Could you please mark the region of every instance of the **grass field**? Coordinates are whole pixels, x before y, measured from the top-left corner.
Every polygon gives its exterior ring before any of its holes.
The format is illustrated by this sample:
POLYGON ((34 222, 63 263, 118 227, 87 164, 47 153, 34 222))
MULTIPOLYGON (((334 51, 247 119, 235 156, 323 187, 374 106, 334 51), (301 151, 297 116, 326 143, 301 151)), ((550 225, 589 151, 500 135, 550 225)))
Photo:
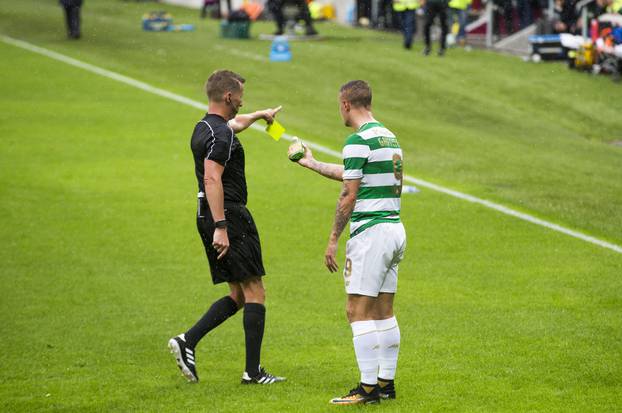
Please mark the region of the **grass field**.
MULTIPOLYGON (((188 141, 200 111, 0 42, 0 269, 0 330, 1 334, 0 407, 1 411, 332 411, 326 400, 349 389, 357 379, 350 330, 345 320, 342 278, 323 269, 322 257, 340 185, 316 177, 285 160, 286 145, 251 129, 240 136, 246 151, 251 207, 261 233, 267 272, 268 313, 263 362, 271 371, 289 377, 285 386, 241 388, 238 381, 243 367, 243 336, 239 314, 207 337, 197 351, 200 384, 185 384, 166 349, 166 340, 189 326, 226 289, 211 286, 202 247, 194 228, 195 184, 188 141)), ((346 134, 337 113, 336 90, 346 80, 362 76, 373 84, 376 116, 397 133, 405 153, 407 173, 509 206, 618 244, 622 242, 622 148, 611 143, 622 139, 618 102, 622 89, 608 80, 570 72, 560 65, 531 65, 492 53, 452 51, 444 61, 401 51, 398 36, 322 25, 327 41, 293 45, 294 62, 280 66, 265 62, 270 44, 259 41, 223 41, 217 38, 217 23, 197 21, 196 12, 170 7, 178 22, 198 23, 196 33, 141 33, 140 16, 156 5, 89 0, 84 9, 84 38, 79 42, 65 41, 60 10, 55 1, 0 1, 0 32, 201 101, 201 83, 216 68, 229 67, 247 76, 246 110, 284 104, 281 120, 291 132, 338 150, 346 134)), ((549 412, 622 411, 622 255, 439 193, 425 190, 403 198, 402 211, 410 242, 401 273, 396 305, 403 339, 398 375, 399 399, 374 408, 382 411, 549 412)), ((257 24, 254 33, 271 31, 270 24, 257 24)))

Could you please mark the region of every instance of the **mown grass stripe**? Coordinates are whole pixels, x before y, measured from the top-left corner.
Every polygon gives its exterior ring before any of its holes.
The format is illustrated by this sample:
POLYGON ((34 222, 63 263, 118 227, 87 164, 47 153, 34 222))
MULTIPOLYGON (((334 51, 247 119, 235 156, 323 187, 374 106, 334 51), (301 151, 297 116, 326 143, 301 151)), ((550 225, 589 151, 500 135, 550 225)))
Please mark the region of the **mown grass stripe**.
MULTIPOLYGON (((588 235, 510 208, 500 204, 454 190, 420 179, 406 175, 403 180, 471 203, 478 204, 502 213, 567 235, 622 254, 622 246, 588 235)), ((207 105, 202 103, 148 84, 137 80, 70 57, 5 35, 0 35, 0 37, 4 43, 25 49, 91 72, 129 85, 156 95, 170 99, 201 110, 207 110, 207 105)), ((306 140, 305 143, 311 148, 320 152, 339 158, 341 157, 341 153, 325 146, 306 140)), ((251 128, 260 131, 264 129, 261 125, 253 124, 251 128)), ((293 141, 293 136, 285 133, 282 137, 289 141, 293 141)))

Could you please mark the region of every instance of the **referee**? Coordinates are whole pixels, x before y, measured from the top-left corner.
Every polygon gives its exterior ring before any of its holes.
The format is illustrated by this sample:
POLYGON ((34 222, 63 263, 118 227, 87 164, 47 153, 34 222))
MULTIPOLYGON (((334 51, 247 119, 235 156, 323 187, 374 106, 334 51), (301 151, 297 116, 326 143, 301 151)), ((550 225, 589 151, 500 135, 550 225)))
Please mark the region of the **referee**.
POLYGON ((274 108, 243 115, 237 114, 242 102, 245 79, 232 71, 218 70, 209 77, 205 88, 209 101, 208 112, 195 126, 191 140, 191 145, 199 191, 198 195, 197 228, 205 248, 214 284, 227 282, 230 288, 230 294, 214 302, 205 314, 186 332, 170 339, 168 344, 183 375, 191 382, 199 381, 196 369, 195 347, 203 337, 243 307, 243 325, 245 333, 246 365, 241 384, 272 384, 286 379, 271 375, 260 367, 260 356, 265 320, 265 292, 261 277, 265 274, 262 259, 259 236, 251 214, 247 208, 247 188, 245 176, 245 157, 243 148, 236 135, 258 120, 263 119, 271 123, 281 107, 274 108))

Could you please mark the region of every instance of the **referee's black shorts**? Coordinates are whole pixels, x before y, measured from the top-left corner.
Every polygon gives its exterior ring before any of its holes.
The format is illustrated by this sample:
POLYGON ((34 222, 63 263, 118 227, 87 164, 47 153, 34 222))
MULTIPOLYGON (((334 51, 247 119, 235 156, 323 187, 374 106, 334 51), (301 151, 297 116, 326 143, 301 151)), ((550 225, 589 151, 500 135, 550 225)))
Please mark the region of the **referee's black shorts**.
POLYGON ((206 200, 199 200, 199 206, 197 216, 197 228, 203 242, 210 267, 213 284, 225 282, 240 282, 252 277, 265 275, 262 259, 259 235, 255 224, 249 210, 243 204, 225 204, 225 217, 227 221, 227 230, 230 246, 226 255, 219 260, 217 258, 218 254, 212 244, 213 240, 214 226, 206 200))

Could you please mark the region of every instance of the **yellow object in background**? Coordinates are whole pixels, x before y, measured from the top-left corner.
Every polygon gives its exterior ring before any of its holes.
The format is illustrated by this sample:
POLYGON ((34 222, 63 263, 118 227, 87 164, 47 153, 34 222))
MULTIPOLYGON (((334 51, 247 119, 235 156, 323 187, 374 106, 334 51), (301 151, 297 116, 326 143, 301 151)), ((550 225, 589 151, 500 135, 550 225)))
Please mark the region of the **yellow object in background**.
POLYGON ((335 9, 332 4, 321 4, 316 1, 310 1, 308 5, 311 16, 313 20, 330 20, 335 19, 336 15, 335 9))
POLYGON ((281 124, 274 120, 271 124, 266 127, 266 132, 276 141, 278 141, 282 136, 285 131, 285 129, 281 124))
POLYGON ((311 16, 313 20, 319 20, 323 18, 322 9, 322 5, 314 1, 313 1, 308 4, 309 11, 311 16))
POLYGON ((471 5, 472 1, 473 0, 451 0, 449 3, 449 7, 454 9, 465 10, 471 5))
POLYGON ((456 36, 458 35, 459 30, 460 26, 459 23, 455 22, 454 22, 451 27, 451 33, 456 36))
POLYGON ((322 11, 323 17, 328 20, 332 20, 336 18, 336 12, 334 7, 332 4, 328 4, 323 6, 322 11))
POLYGON ((577 49, 575 56, 575 60, 574 64, 577 69, 591 69, 595 61, 595 50, 593 44, 590 42, 586 42, 577 49))

